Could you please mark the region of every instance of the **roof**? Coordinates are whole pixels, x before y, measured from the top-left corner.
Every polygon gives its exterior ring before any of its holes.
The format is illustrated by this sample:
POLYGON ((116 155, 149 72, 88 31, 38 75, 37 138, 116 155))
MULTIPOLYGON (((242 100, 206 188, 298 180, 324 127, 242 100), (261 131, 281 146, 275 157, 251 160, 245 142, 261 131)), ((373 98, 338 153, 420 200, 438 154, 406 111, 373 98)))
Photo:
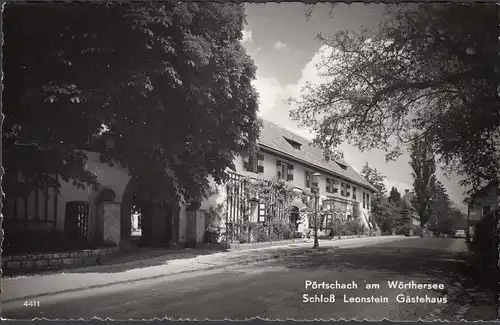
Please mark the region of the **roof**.
POLYGON ((304 162, 312 167, 317 167, 328 170, 332 174, 336 176, 356 183, 372 190, 376 192, 377 190, 351 167, 348 163, 341 159, 335 161, 331 160, 327 162, 324 157, 322 150, 312 144, 312 142, 301 136, 275 123, 262 119, 262 127, 259 139, 259 145, 263 146, 293 157, 304 162), (285 138, 292 140, 301 144, 301 149, 294 148, 285 138), (339 164, 346 166, 344 170, 339 164))
POLYGON ((471 198, 475 198, 484 196, 488 194, 488 193, 493 187, 498 186, 498 182, 495 180, 492 181, 488 183, 488 184, 477 191, 471 195, 471 198))

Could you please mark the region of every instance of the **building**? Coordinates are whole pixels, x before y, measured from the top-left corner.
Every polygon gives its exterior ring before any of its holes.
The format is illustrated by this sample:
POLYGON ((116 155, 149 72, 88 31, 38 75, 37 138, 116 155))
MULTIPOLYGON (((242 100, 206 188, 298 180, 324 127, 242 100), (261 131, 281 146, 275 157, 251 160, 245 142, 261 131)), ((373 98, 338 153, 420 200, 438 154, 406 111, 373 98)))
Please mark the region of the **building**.
MULTIPOLYGON (((353 208, 358 202, 361 221, 368 230, 378 227, 371 222, 369 217, 372 195, 378 191, 342 159, 334 161, 325 161, 322 150, 311 145, 310 141, 272 122, 263 120, 263 126, 258 142, 258 150, 251 158, 243 154, 235 157, 233 177, 251 177, 257 179, 282 179, 288 181, 298 193, 305 193, 311 190, 313 173, 319 173, 319 205, 331 209, 342 211, 345 218, 353 215, 353 208)), ((237 222, 241 219, 244 212, 234 206, 239 204, 231 202, 233 195, 227 192, 227 188, 223 186, 218 189, 218 194, 203 202, 201 209, 207 210, 211 205, 222 202, 226 202, 227 209, 226 222, 237 222)), ((292 222, 297 224, 297 231, 303 232, 309 228, 305 214, 301 212, 305 206, 304 201, 296 200, 293 204, 294 211, 291 217, 292 222)), ((266 214, 266 203, 255 200, 249 203, 251 222, 264 222, 266 214)), ((328 220, 324 220, 325 225, 328 220)))
MULTIPOLYGON (((61 186, 58 195, 53 189, 34 191, 23 197, 11 196, 7 190, 3 211, 3 228, 5 232, 4 249, 16 249, 21 246, 26 247, 25 238, 30 238, 30 242, 38 243, 22 249, 36 250, 38 246, 52 242, 52 247, 61 248, 59 243, 70 241, 77 241, 84 246, 114 245, 124 247, 131 245, 132 238, 146 234, 150 246, 183 244, 203 237, 204 229, 198 229, 196 233, 186 231, 197 227, 203 217, 199 211, 187 207, 172 199, 166 204, 153 205, 142 215, 140 223, 137 213, 132 211, 135 193, 140 190, 141 182, 131 178, 127 169, 116 165, 111 167, 100 161, 99 152, 83 151, 87 156, 86 168, 97 176, 100 186, 96 192, 89 187, 83 189, 75 187, 72 183, 59 179, 61 186), (198 223, 196 216, 200 219, 198 223)), ((18 177, 18 182, 23 182, 22 177, 18 177)))
MULTIPOLYGON (((242 212, 227 194, 227 186, 218 186, 218 193, 202 201, 200 205, 185 206, 173 198, 161 204, 152 203, 141 214, 140 227, 133 197, 141 190, 141 181, 130 177, 127 169, 116 165, 111 167, 100 161, 98 149, 84 151, 88 158, 86 168, 97 176, 100 186, 98 190, 76 188, 71 182, 60 180, 61 186, 59 195, 49 189, 47 193, 40 191, 31 193, 25 197, 12 197, 7 193, 3 212, 4 218, 3 223, 8 244, 16 238, 34 238, 42 234, 41 242, 45 242, 45 236, 74 239, 78 238, 91 245, 111 244, 127 248, 135 237, 147 238, 147 245, 193 245, 203 242, 207 223, 207 213, 216 203, 224 203, 226 207, 223 219, 227 221, 241 219, 242 212)), ((361 215, 360 220, 369 229, 377 227, 369 221, 371 199, 376 190, 344 161, 324 161, 321 150, 311 146, 309 141, 271 122, 263 121, 263 127, 258 144, 258 151, 254 157, 236 156, 234 162, 236 170, 230 172, 232 177, 250 176, 255 178, 268 179, 278 178, 287 180, 299 193, 310 191, 313 173, 319 173, 320 202, 341 211, 346 218, 352 215, 355 202, 359 203, 361 215)), ((299 231, 304 232, 310 227, 302 210, 306 204, 300 200, 293 203, 295 208, 291 216, 299 231)), ((251 205, 253 219, 257 222, 264 220, 266 209, 265 202, 253 201, 251 205)))
POLYGON ((468 206, 467 229, 467 238, 470 239, 475 237, 475 230, 476 224, 480 221, 487 215, 500 207, 500 187, 498 181, 493 181, 488 184, 479 190, 474 193, 468 198, 464 201, 468 206))

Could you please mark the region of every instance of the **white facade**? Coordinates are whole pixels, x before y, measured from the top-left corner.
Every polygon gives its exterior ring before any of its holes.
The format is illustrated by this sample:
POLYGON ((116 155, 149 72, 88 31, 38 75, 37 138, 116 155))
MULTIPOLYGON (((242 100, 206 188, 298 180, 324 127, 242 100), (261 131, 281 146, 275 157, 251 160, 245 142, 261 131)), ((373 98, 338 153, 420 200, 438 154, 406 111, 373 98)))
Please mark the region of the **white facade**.
MULTIPOLYGON (((350 180, 324 170, 282 157, 270 152, 260 151, 259 154, 263 156, 263 161, 260 163, 264 170, 260 173, 248 171, 245 167, 245 161, 244 157, 240 156, 235 157, 234 163, 235 167, 235 173, 239 175, 260 179, 276 179, 278 176, 278 161, 288 165, 293 165, 293 180, 288 180, 289 184, 295 188, 297 192, 312 192, 310 187, 312 180, 306 185, 306 172, 311 174, 316 172, 320 173, 319 180, 319 205, 322 206, 329 203, 325 208, 332 208, 332 205, 343 210, 346 218, 353 215, 353 206, 356 201, 359 205, 361 223, 368 229, 375 227, 369 221, 369 216, 372 196, 374 192, 373 190, 350 180), (337 181, 333 188, 329 187, 327 193, 327 179, 331 179, 337 181), (349 185, 349 190, 342 195, 341 184, 349 185)), ((218 194, 213 195, 203 202, 201 208, 206 211, 212 206, 216 204, 225 202, 227 195, 226 190, 224 185, 218 187, 218 194)), ((302 212, 300 216, 299 231, 304 232, 309 226, 305 213, 302 212)), ((252 204, 250 215, 253 222, 257 221, 258 211, 258 203, 252 204)))

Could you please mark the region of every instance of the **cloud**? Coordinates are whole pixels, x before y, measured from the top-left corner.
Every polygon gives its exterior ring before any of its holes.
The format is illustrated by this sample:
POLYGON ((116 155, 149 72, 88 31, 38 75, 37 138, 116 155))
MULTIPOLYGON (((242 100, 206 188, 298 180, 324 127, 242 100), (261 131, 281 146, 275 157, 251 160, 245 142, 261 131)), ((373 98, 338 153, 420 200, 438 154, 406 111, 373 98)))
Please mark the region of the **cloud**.
MULTIPOLYGON (((321 80, 318 74, 317 64, 320 63, 323 57, 332 52, 331 48, 325 47, 321 47, 311 60, 304 67, 301 72, 301 76, 296 83, 281 85, 276 77, 260 77, 257 74, 257 79, 253 83, 260 96, 259 107, 259 116, 263 117, 286 127, 290 127, 291 130, 308 139, 312 139, 314 135, 308 130, 298 127, 297 123, 292 121, 289 116, 289 112, 290 106, 283 102, 290 97, 299 98, 302 88, 308 82, 317 83, 321 80)), ((279 47, 288 46, 284 43, 279 41, 274 45, 279 47)))
POLYGON ((243 37, 241 42, 244 43, 252 43, 252 31, 250 30, 244 29, 242 33, 243 33, 243 37))
POLYGON ((284 49, 288 47, 288 44, 285 43, 280 41, 277 41, 273 46, 274 49, 279 50, 284 49))
MULTIPOLYGON (((317 84, 323 81, 319 74, 318 65, 324 58, 329 57, 337 51, 330 47, 322 46, 315 54, 307 64, 302 68, 300 77, 295 83, 289 84, 281 84, 277 78, 272 76, 260 77, 258 71, 257 78, 253 83, 260 96, 260 101, 259 116, 265 118, 281 125, 307 139, 311 140, 315 135, 308 130, 303 128, 299 128, 297 122, 292 121, 289 115, 290 106, 283 102, 290 97, 299 98, 307 81, 313 84, 317 84)), ((413 189, 412 183, 411 170, 408 164, 409 157, 407 153, 395 163, 386 164, 385 157, 385 153, 380 150, 373 150, 362 153, 357 148, 345 143, 338 148, 344 153, 344 160, 350 165, 359 173, 366 160, 372 168, 377 168, 383 175, 387 176, 385 183, 388 193, 394 185, 403 196, 405 189, 413 189)), ((463 211, 464 205, 460 203, 463 199, 462 188, 457 186, 458 181, 456 177, 449 181, 442 176, 439 168, 436 173, 446 186, 452 200, 458 203, 463 211)), ((287 44, 278 41, 275 46, 279 43, 283 46, 287 44)), ((335 61, 331 61, 328 65, 334 65, 335 61)))
POLYGON ((256 89, 259 94, 259 115, 265 117, 272 113, 271 110, 280 103, 278 101, 282 92, 283 88, 277 79, 278 78, 259 78, 253 81, 253 85, 256 89))

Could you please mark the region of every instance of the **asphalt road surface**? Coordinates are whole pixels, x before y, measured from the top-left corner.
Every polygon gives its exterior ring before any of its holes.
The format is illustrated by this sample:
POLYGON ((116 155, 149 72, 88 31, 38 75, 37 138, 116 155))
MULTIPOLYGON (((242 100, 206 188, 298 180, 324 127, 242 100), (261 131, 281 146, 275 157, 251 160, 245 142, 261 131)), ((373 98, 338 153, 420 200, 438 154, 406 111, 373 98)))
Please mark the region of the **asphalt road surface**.
POLYGON ((463 239, 429 238, 414 238, 367 246, 317 252, 250 264, 194 273, 174 275, 163 278, 38 298, 33 307, 25 307, 22 302, 3 304, 2 317, 10 319, 30 319, 41 317, 50 319, 109 318, 117 320, 162 318, 212 320, 253 318, 309 320, 318 319, 396 320, 441 319, 460 319, 468 309, 466 302, 453 301, 457 283, 463 280, 470 254, 463 239), (434 288, 426 289, 404 288, 389 288, 388 281, 397 281, 435 284, 434 288), (333 284, 355 284, 357 288, 306 288, 306 281, 333 284), (335 294, 335 301, 305 302, 304 293, 309 297, 320 296, 331 298, 335 294), (398 301, 398 299, 420 297, 426 301, 409 303, 398 301), (358 300, 380 298, 380 303, 358 300), (443 304, 443 298, 449 301, 443 304))

